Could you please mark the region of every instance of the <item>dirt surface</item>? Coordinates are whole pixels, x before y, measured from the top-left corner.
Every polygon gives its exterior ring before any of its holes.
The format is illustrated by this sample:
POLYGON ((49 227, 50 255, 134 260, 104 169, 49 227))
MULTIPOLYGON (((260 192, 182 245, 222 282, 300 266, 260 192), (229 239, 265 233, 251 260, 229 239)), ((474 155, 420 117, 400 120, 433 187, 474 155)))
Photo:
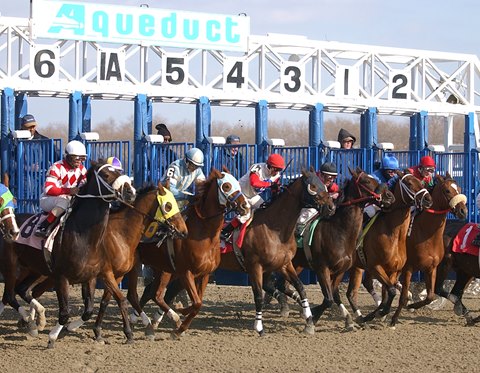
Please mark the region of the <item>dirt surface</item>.
MULTIPOLYGON (((111 302, 104 325, 104 336, 108 343, 103 345, 93 341, 92 320, 76 332, 70 332, 58 340, 54 349, 47 349, 48 331, 56 322, 56 293, 47 293, 39 300, 47 307, 48 328, 36 339, 27 336, 25 331, 17 328, 17 314, 10 308, 6 309, 0 318, 0 363, 2 372, 151 372, 155 371, 180 372, 206 371, 219 372, 286 372, 293 371, 316 372, 372 372, 411 371, 424 372, 479 371, 478 362, 471 348, 478 343, 479 327, 466 327, 464 321, 453 315, 451 303, 438 311, 426 309, 413 313, 406 311, 395 331, 380 321, 372 322, 369 327, 352 332, 344 332, 344 322, 336 311, 329 312, 317 323, 315 335, 307 336, 301 333, 304 324, 296 305, 288 318, 281 318, 276 302, 266 308, 264 314, 264 325, 267 335, 261 339, 253 330, 254 308, 251 288, 208 285, 204 305, 188 333, 179 340, 169 338, 172 325, 167 319, 162 322, 156 332, 155 341, 145 339, 142 324, 135 324, 135 343, 126 345, 121 320, 116 304, 111 302)), ((77 319, 82 309, 79 288, 74 286, 72 293, 72 313, 77 319)), ((307 289, 311 303, 318 304, 322 298, 318 287, 311 285, 307 289)), ((473 311, 479 312, 480 301, 470 296, 464 302, 473 311)), ((363 292, 360 297, 365 310, 373 310, 371 298, 363 292)), ((153 305, 147 305, 146 311, 150 317, 154 311, 153 305)), ((101 293, 97 291, 96 307, 101 293)))

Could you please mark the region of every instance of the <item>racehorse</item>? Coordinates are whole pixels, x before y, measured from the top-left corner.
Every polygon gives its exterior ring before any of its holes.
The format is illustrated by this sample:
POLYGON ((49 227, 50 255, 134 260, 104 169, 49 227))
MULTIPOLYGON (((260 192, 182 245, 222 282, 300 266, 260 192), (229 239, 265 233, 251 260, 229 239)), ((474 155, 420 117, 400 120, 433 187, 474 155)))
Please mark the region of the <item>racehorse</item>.
POLYGON ((466 236, 469 229, 473 230, 475 224, 457 220, 448 220, 443 235, 443 245, 445 252, 445 256, 438 268, 437 280, 435 288, 435 293, 450 300, 454 305, 454 311, 457 316, 463 316, 466 320, 468 325, 473 325, 479 322, 480 318, 471 316, 470 312, 462 301, 464 290, 471 281, 476 278, 480 278, 480 274, 479 257, 468 253, 454 252, 452 249, 454 241, 457 235, 463 228, 467 229, 466 236), (448 273, 450 269, 454 270, 456 277, 454 285, 449 293, 444 287, 444 283, 447 278, 448 273))
MULTIPOLYGON (((374 203, 383 208, 388 208, 394 201, 394 196, 385 185, 381 185, 372 177, 359 168, 355 170, 350 170, 352 177, 345 183, 334 215, 327 219, 321 219, 314 229, 312 241, 308 246, 309 234, 304 235, 304 250, 298 250, 293 260, 297 273, 300 273, 303 268, 309 268, 315 271, 324 297, 323 304, 312 308, 314 324, 316 323, 325 310, 330 307, 334 301, 338 304, 345 320, 347 328, 353 328, 353 319, 340 300, 339 285, 345 272, 351 267, 355 250, 357 238, 360 234, 362 226, 363 208, 368 203, 374 203)), ((298 293, 287 293, 298 302, 298 293)))
POLYGON ((312 207, 318 210, 322 216, 329 216, 334 213, 335 207, 324 185, 312 169, 309 171, 303 171, 301 176, 288 185, 284 190, 267 208, 256 211, 253 220, 246 230, 242 248, 243 259, 241 264, 234 252, 222 254, 219 268, 248 273, 252 288, 255 302, 256 314, 254 328, 261 337, 265 334, 262 321, 263 297, 262 287, 264 278, 268 279, 272 273, 279 272, 288 282, 292 284, 300 296, 300 302, 302 306, 302 313, 306 323, 303 333, 313 334, 315 330, 310 308, 304 287, 298 276, 292 263, 297 247, 294 232, 297 220, 303 207, 312 207))
MULTIPOLYGON (((166 231, 169 237, 182 239, 186 237, 188 232, 187 227, 173 195, 168 189, 168 182, 165 188, 159 182, 157 188, 150 186, 139 190, 133 207, 125 207, 119 211, 110 214, 106 231, 101 243, 102 249, 107 258, 106 262, 111 269, 108 273, 109 281, 119 284, 126 273, 130 272, 135 262, 135 252, 143 234, 152 222, 156 221, 162 231, 166 231), (159 213, 157 218, 157 209, 159 213)), ((94 332, 97 341, 102 343, 103 339, 101 333, 102 322, 105 311, 112 294, 111 287, 107 287, 104 292, 95 324, 94 332)), ((127 300, 117 286, 113 295, 119 304, 126 329, 130 329, 128 314, 127 300)), ((153 327, 147 316, 143 312, 142 319, 147 323, 146 335, 152 339, 154 334, 153 327)), ((142 309, 136 308, 141 313, 142 309)))
POLYGON ((397 322, 402 309, 407 305, 408 295, 412 273, 419 270, 425 272, 425 283, 427 291, 427 295, 425 299, 409 305, 408 309, 417 309, 431 303, 434 299, 434 289, 437 271, 437 267, 444 257, 443 236, 447 215, 450 211, 459 219, 464 220, 467 215, 466 198, 455 181, 447 171, 446 178, 436 174, 434 187, 431 193, 433 203, 431 207, 423 210, 414 220, 411 233, 407 238, 407 260, 402 272, 401 280, 402 288, 399 304, 391 320, 391 326, 394 327, 397 322))
MULTIPOLYGON (((101 271, 108 271, 108 265, 104 263, 107 259, 99 249, 99 243, 103 238, 108 219, 109 201, 116 198, 130 203, 135 198, 135 190, 131 185, 129 177, 117 170, 102 162, 97 163, 92 161, 91 166, 87 172, 87 181, 73 200, 71 211, 66 220, 64 225, 55 239, 52 252, 53 264, 51 273, 46 263, 42 251, 29 246, 17 243, 6 245, 6 250, 10 252, 11 264, 8 269, 15 274, 17 260, 23 266, 38 274, 46 276, 53 275, 60 310, 58 323, 50 333, 48 347, 53 348, 55 342, 64 326, 68 323, 69 313, 68 292, 70 283, 80 283, 89 285, 85 290, 91 293, 83 295, 93 299, 93 292, 97 276, 106 274, 101 271)), ((5 290, 14 298, 15 275, 11 275, 6 278, 5 290)), ((21 234, 32 231, 33 227, 28 224, 22 227, 21 234)), ((106 281, 106 285, 112 287, 117 285, 106 281)))
POLYGON ((430 208, 432 204, 432 198, 419 179, 411 174, 397 171, 398 180, 395 185, 393 191, 395 199, 388 212, 381 212, 367 232, 363 240, 363 247, 357 249, 353 266, 350 271, 350 279, 347 292, 347 297, 353 310, 356 314, 358 322, 370 321, 377 316, 386 316, 390 311, 391 305, 396 294, 395 282, 406 261, 406 241, 411 219, 411 211, 410 207, 414 205, 418 209, 430 208), (378 279, 387 290, 387 298, 370 314, 363 318, 355 302, 356 297, 362 278, 362 269, 366 269, 374 277, 378 279))
POLYGON ((241 192, 239 182, 229 173, 212 169, 207 181, 197 184, 197 192, 193 203, 189 204, 186 213, 186 222, 188 229, 188 236, 182 240, 176 239, 171 242, 164 242, 160 247, 155 243, 140 243, 137 249, 140 261, 156 270, 157 275, 156 280, 145 289, 141 304, 139 304, 136 288, 138 275, 138 266, 134 266, 129 274, 128 299, 132 305, 138 312, 148 300, 154 298, 162 310, 176 323, 177 329, 172 333, 172 337, 178 337, 188 328, 201 307, 204 293, 207 285, 210 273, 216 269, 220 261, 220 233, 224 223, 224 215, 227 207, 234 210, 241 215, 249 214, 250 207, 245 197, 241 192), (180 311, 186 318, 181 323, 179 315, 166 304, 163 298, 166 287, 172 277, 180 280, 182 284, 187 290, 192 305, 180 311))

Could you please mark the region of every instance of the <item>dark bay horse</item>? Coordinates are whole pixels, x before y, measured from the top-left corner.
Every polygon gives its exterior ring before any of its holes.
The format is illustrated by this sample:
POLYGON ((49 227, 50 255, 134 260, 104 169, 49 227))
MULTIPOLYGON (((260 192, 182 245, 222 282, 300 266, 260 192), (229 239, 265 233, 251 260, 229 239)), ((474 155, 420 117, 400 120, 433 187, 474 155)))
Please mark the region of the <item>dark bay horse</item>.
POLYGON ((347 297, 360 322, 370 321, 377 316, 386 316, 390 311, 391 305, 396 294, 395 283, 406 261, 406 241, 411 218, 411 205, 419 209, 430 208, 432 204, 432 198, 428 191, 424 188, 420 180, 408 173, 397 172, 398 180, 395 185, 393 191, 395 199, 388 212, 381 212, 368 231, 363 240, 363 247, 356 251, 355 260, 350 272, 350 279, 347 292, 347 297), (362 269, 367 270, 374 277, 387 289, 387 298, 370 314, 363 318, 355 302, 356 297, 362 278, 362 269))
MULTIPOLYGON (((118 287, 125 274, 131 271, 135 263, 135 255, 137 247, 143 234, 155 219, 161 226, 162 231, 167 231, 169 237, 181 239, 185 238, 188 232, 187 227, 172 193, 160 183, 157 188, 151 186, 138 191, 133 208, 126 207, 115 213, 110 213, 107 228, 101 244, 105 256, 104 263, 110 267, 112 271, 104 271, 103 280, 117 285, 112 288, 116 291, 113 295, 119 304, 125 328, 130 330, 127 301, 118 287), (158 209, 159 214, 155 214, 158 209)), ((111 290, 112 286, 108 286, 105 290, 102 299, 94 330, 96 340, 102 343, 103 339, 101 333, 103 317, 112 294, 111 290)), ((146 324, 146 335, 153 339, 154 332, 151 322, 141 309, 137 308, 146 324)))
POLYGON ((472 225, 472 223, 465 223, 465 221, 455 220, 449 220, 446 225, 443 237, 443 245, 445 252, 445 256, 438 268, 437 280, 435 288, 435 293, 450 300, 454 305, 454 311, 457 316, 463 316, 466 320, 468 325, 473 325, 480 321, 480 317, 473 317, 467 307, 463 304, 462 299, 465 289, 472 280, 476 278, 480 278, 480 274, 479 257, 466 253, 453 252, 452 249, 454 239, 460 231, 467 224, 472 225), (448 292, 444 287, 444 283, 450 270, 455 271, 456 279, 453 288, 448 292))
POLYGON ((274 272, 278 272, 291 284, 299 294, 302 313, 306 323, 304 333, 313 334, 315 330, 309 304, 303 284, 299 279, 292 262, 297 249, 294 233, 296 223, 302 209, 306 207, 312 207, 320 211, 323 216, 334 214, 335 207, 325 187, 313 170, 302 172, 302 176, 293 181, 266 209, 257 210, 251 223, 247 228, 242 248, 243 258, 243 266, 239 262, 234 252, 222 254, 219 268, 236 271, 247 271, 251 283, 255 302, 256 314, 254 328, 262 337, 265 333, 262 320, 263 300, 262 285, 274 272))
MULTIPOLYGON (((340 300, 339 286, 344 274, 352 265, 355 252, 357 238, 361 233, 363 214, 363 209, 367 203, 374 203, 383 208, 388 208, 394 201, 394 196, 385 185, 381 185, 373 178, 358 167, 355 171, 350 170, 352 177, 346 181, 341 193, 342 199, 338 204, 334 215, 329 218, 321 219, 315 228, 310 248, 298 249, 293 261, 298 274, 304 268, 309 268, 315 271, 324 297, 323 304, 312 308, 314 323, 316 323, 325 310, 330 307, 335 301, 339 306, 348 328, 353 328, 353 319, 340 300)), ((299 301, 298 294, 288 294, 297 296, 295 300, 299 301)), ((308 233, 304 239, 304 243, 307 239, 308 233)))
MULTIPOLYGON (((44 259, 43 252, 29 246, 20 244, 6 245, 6 250, 10 252, 10 257, 13 261, 9 266, 9 271, 14 272, 13 276, 7 276, 10 280, 5 282, 5 289, 13 298, 15 285, 17 262, 39 275, 53 276, 59 304, 59 321, 49 335, 48 347, 53 347, 58 335, 69 320, 69 307, 68 296, 69 284, 80 283, 89 285, 85 290, 92 300, 96 280, 105 266, 103 262, 105 259, 98 245, 103 238, 108 220, 109 201, 118 198, 130 203, 136 195, 128 176, 102 162, 97 163, 92 161, 91 166, 87 172, 87 181, 73 201, 71 212, 66 220, 65 225, 55 239, 52 252, 53 264, 53 274, 49 269, 44 259)), ((23 229, 32 228, 27 226, 23 229)))
POLYGON ((209 275, 217 268, 220 261, 220 233, 224 223, 224 217, 227 207, 232 208, 241 215, 249 214, 250 207, 245 197, 241 192, 239 183, 233 176, 228 173, 213 169, 206 181, 197 185, 197 192, 194 202, 189 205, 186 212, 186 222, 188 229, 188 236, 184 240, 174 239, 173 243, 165 242, 159 247, 154 243, 141 243, 137 250, 141 262, 154 268, 157 274, 156 280, 146 289, 140 306, 136 289, 138 273, 138 266, 134 266, 129 274, 128 298, 133 307, 138 311, 149 299, 154 298, 162 310, 176 323, 177 328, 171 336, 178 337, 189 327, 193 319, 198 313, 202 305, 203 296, 208 283, 209 275), (163 299, 166 288, 172 277, 180 280, 183 287, 186 288, 191 302, 190 306, 180 311, 186 318, 181 322, 180 317, 163 299))
POLYGON ((436 174, 434 187, 431 193, 433 203, 431 207, 423 210, 414 220, 411 233, 407 238, 407 260, 401 275, 402 289, 399 304, 391 320, 391 327, 396 325, 402 308, 407 305, 410 283, 413 272, 420 270, 425 273, 425 283, 427 291, 427 295, 425 299, 409 305, 408 308, 417 309, 431 303, 434 299, 434 295, 437 267, 444 257, 443 234, 446 222, 447 215, 450 211, 459 219, 463 220, 467 217, 466 196, 461 194, 461 190, 454 179, 447 173, 445 178, 436 174))

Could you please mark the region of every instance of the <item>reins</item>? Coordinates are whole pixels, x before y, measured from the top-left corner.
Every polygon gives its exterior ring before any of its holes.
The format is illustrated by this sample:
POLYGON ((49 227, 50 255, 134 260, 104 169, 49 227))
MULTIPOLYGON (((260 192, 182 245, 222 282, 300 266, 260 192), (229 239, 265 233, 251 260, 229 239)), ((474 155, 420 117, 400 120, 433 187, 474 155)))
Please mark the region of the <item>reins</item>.
POLYGON ((382 197, 381 194, 375 193, 377 192, 372 191, 363 185, 359 183, 359 181, 364 172, 362 171, 357 177, 354 181, 357 189, 358 193, 361 197, 349 200, 345 202, 340 203, 339 206, 348 206, 371 200, 381 201, 382 197), (368 196, 364 196, 363 197, 361 189, 362 190, 368 194, 370 194, 368 196))

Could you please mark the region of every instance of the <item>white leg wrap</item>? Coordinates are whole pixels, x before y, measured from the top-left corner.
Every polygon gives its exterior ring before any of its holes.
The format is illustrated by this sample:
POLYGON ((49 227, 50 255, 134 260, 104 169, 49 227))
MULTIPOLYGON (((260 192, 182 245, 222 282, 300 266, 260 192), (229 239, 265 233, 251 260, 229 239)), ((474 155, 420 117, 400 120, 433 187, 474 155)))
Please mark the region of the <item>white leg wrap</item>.
POLYGON ((167 316, 172 320, 175 322, 178 322, 180 319, 179 315, 174 311, 170 308, 167 313, 167 316))
POLYGON ((349 314, 345 306, 343 305, 345 304, 340 304, 340 307, 339 307, 342 317, 346 318, 348 315, 349 314))
POLYGON ((19 314, 20 314, 24 321, 28 322, 29 320, 29 314, 25 309, 23 306, 20 306, 18 310, 19 314))
POLYGON ((256 312, 256 316, 254 325, 254 329, 259 333, 263 330, 262 316, 262 312, 256 312))
POLYGON ((63 328, 63 325, 61 325, 57 322, 56 326, 50 331, 49 336, 49 340, 54 341, 56 341, 60 333, 63 328))
POLYGON ((164 312, 160 309, 156 309, 158 310, 154 313, 153 320, 153 326, 156 327, 157 327, 162 320, 164 316, 164 312))
POLYGON ((302 312, 304 319, 307 319, 312 316, 311 310, 309 306, 308 299, 303 299, 302 301, 301 299, 302 308, 302 312))
POLYGON ((0 301, 0 315, 2 314, 5 308, 5 304, 4 303, 0 301))
POLYGON ((132 313, 130 313, 129 318, 130 318, 130 322, 134 324, 135 323, 137 323, 139 318, 139 315, 134 309, 132 313))
POLYGON ((32 299, 31 303, 30 301, 30 306, 32 307, 40 314, 45 312, 45 310, 44 306, 39 303, 36 299, 32 299))
POLYGON ((31 304, 30 309, 29 320, 32 321, 36 320, 35 319, 36 311, 35 309, 31 304))
POLYGON ((70 331, 74 331, 80 327, 85 323, 82 319, 78 319, 71 322, 67 325, 67 330, 70 331))
POLYGON ((150 324, 151 324, 151 322, 149 318, 145 313, 145 312, 142 311, 141 315, 140 313, 140 316, 142 320, 143 325, 146 326, 150 324))
POLYGON ((358 308, 355 312, 355 315, 358 317, 362 317, 362 313, 361 312, 358 308))

